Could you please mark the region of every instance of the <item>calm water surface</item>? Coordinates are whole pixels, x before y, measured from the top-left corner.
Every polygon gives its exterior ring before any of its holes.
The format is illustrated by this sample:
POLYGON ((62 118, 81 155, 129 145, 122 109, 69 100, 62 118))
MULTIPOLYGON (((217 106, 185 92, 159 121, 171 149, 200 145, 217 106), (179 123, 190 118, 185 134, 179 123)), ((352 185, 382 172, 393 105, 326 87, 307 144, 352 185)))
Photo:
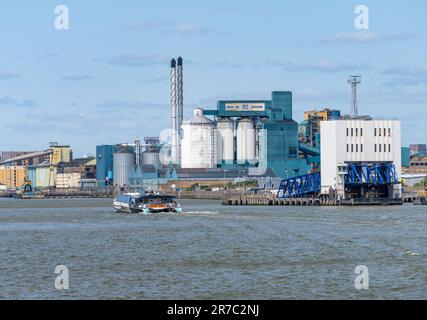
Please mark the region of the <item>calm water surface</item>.
POLYGON ((427 206, 371 207, 362 208, 316 207, 228 207, 212 201, 181 201, 185 212, 181 214, 135 215, 124 215, 113 212, 110 200, 79 199, 61 200, 22 200, 0 199, 0 299, 192 299, 371 299, 402 299, 427 298, 427 206), (370 290, 357 291, 354 286, 354 267, 362 264, 369 267, 370 290), (70 273, 70 289, 59 291, 54 288, 55 268, 59 263, 68 266, 70 273))

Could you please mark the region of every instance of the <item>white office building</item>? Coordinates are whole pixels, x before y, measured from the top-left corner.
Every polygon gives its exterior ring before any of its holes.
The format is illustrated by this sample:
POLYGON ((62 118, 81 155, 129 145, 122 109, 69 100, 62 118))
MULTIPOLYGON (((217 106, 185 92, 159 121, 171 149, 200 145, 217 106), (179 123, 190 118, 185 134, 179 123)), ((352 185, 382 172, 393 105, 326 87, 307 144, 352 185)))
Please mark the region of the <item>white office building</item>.
POLYGON ((400 121, 390 120, 375 120, 352 119, 348 120, 334 120, 321 122, 321 194, 331 194, 332 190, 338 199, 345 199, 357 197, 401 198, 401 185, 397 183, 378 183, 377 185, 370 183, 369 173, 373 177, 378 167, 392 169, 394 177, 401 181, 401 138, 400 121), (356 170, 350 171, 357 166, 361 171, 355 176, 360 177, 361 184, 357 186, 346 183, 346 175, 356 172, 356 170))

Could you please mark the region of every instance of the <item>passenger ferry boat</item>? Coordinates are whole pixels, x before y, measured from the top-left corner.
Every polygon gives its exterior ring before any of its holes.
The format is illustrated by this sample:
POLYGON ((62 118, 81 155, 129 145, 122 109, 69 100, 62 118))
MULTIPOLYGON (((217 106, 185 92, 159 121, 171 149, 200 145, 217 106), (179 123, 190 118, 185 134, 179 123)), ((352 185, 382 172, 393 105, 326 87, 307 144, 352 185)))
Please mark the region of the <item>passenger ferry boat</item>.
POLYGON ((152 192, 148 193, 142 192, 144 193, 124 193, 119 195, 114 199, 113 203, 113 207, 116 211, 124 213, 139 213, 143 214, 165 212, 174 212, 178 213, 182 212, 182 208, 180 206, 175 200, 175 196, 166 195, 152 192))

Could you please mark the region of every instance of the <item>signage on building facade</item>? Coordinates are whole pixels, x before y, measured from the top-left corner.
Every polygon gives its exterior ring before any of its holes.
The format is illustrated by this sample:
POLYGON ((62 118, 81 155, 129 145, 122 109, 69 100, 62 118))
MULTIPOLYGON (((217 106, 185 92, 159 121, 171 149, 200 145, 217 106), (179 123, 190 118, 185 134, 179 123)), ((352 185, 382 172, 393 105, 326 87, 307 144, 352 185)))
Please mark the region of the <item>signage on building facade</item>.
POLYGON ((265 103, 226 103, 225 106, 225 110, 228 111, 265 111, 265 103))

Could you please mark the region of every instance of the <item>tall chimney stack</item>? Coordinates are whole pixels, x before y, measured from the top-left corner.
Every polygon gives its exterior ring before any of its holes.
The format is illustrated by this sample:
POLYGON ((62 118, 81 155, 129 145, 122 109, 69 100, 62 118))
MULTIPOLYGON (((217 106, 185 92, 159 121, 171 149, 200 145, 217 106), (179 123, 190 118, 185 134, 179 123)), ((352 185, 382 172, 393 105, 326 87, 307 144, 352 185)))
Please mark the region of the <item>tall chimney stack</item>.
POLYGON ((171 117, 172 125, 171 130, 172 128, 171 139, 171 163, 175 165, 178 161, 178 152, 177 147, 178 149, 177 120, 177 114, 178 110, 177 101, 177 81, 176 64, 176 60, 172 58, 171 63, 171 117))
POLYGON ((183 60, 180 56, 177 60, 177 103, 178 111, 177 115, 178 119, 178 152, 177 151, 178 160, 180 160, 181 154, 181 128, 183 120, 183 99, 184 101, 183 92, 183 60))

